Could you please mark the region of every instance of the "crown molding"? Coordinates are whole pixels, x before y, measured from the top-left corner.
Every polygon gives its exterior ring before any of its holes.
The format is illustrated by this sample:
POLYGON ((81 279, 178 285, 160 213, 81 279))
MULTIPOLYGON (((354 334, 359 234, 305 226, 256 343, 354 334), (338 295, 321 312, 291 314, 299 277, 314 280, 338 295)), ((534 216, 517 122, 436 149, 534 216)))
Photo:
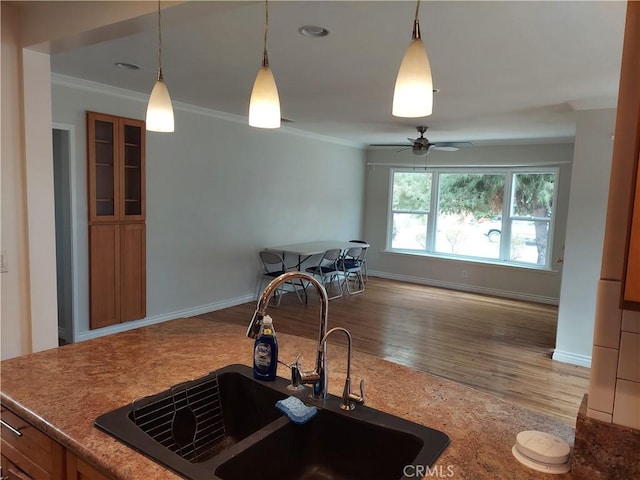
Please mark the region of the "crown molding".
MULTIPOLYGON (((148 100, 149 95, 101 83, 70 76, 60 74, 51 72, 51 84, 60 86, 79 89, 100 94, 110 95, 131 101, 134 101, 146 104, 148 100)), ((172 101, 174 109, 240 124, 244 125, 248 125, 247 117, 228 113, 208 108, 176 101, 172 101)), ((305 138, 364 150, 366 145, 337 138, 313 133, 286 126, 278 128, 277 132, 290 134, 305 138)))

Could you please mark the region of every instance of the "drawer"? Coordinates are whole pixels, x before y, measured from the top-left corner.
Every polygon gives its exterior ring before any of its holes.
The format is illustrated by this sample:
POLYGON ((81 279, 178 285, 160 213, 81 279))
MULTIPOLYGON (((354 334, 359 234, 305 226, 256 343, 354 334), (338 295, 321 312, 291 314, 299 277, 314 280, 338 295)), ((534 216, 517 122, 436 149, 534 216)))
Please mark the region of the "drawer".
POLYGON ((14 464, 7 459, 4 455, 0 455, 0 464, 1 474, 0 478, 3 480, 34 480, 29 476, 23 472, 14 464))
POLYGON ((65 474, 64 448, 59 444, 26 421, 3 406, 0 412, 0 416, 3 422, 0 428, 2 455, 35 480, 64 479, 65 474))

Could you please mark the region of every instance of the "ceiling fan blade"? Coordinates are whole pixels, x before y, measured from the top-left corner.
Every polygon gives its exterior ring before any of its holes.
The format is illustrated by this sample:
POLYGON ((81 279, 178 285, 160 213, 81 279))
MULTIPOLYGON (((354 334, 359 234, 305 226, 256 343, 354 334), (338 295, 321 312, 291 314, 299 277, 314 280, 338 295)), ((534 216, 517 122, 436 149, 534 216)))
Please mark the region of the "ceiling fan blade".
POLYGON ((406 144, 408 143, 404 143, 402 144, 372 144, 369 146, 374 147, 404 147, 411 148, 411 145, 406 144))
POLYGON ((450 151, 448 152, 458 151, 459 149, 459 148, 451 146, 433 146, 434 151, 435 150, 442 151, 450 151))
POLYGON ((466 148, 474 146, 471 142, 438 142, 432 144, 433 148, 444 151, 456 151, 461 148, 466 148))
POLYGON ((407 140, 413 144, 414 143, 419 139, 415 139, 409 138, 407 136, 407 140))

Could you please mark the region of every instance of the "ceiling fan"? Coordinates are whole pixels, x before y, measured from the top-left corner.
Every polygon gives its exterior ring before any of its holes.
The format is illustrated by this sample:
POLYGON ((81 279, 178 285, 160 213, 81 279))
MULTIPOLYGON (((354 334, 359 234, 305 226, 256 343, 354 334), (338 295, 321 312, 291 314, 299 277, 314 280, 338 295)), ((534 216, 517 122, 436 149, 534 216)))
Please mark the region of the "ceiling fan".
POLYGON ((415 139, 407 138, 412 144, 408 146, 405 144, 397 144, 371 145, 374 146, 395 146, 399 147, 406 146, 412 149, 412 153, 417 156, 426 156, 432 148, 433 149, 448 151, 456 151, 461 148, 465 148, 473 146, 473 144, 469 142, 439 142, 431 143, 424 135, 428 128, 427 126, 417 126, 416 128, 421 137, 415 139))

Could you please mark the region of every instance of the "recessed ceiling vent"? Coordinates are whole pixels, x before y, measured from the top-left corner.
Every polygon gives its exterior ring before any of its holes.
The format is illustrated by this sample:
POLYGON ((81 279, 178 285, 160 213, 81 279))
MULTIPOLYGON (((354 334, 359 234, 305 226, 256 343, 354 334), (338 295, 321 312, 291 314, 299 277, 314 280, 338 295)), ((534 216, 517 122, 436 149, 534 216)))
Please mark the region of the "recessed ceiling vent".
POLYGON ((311 25, 306 25, 299 28, 298 31, 301 35, 312 38, 319 38, 328 36, 331 32, 328 28, 319 26, 311 25))

